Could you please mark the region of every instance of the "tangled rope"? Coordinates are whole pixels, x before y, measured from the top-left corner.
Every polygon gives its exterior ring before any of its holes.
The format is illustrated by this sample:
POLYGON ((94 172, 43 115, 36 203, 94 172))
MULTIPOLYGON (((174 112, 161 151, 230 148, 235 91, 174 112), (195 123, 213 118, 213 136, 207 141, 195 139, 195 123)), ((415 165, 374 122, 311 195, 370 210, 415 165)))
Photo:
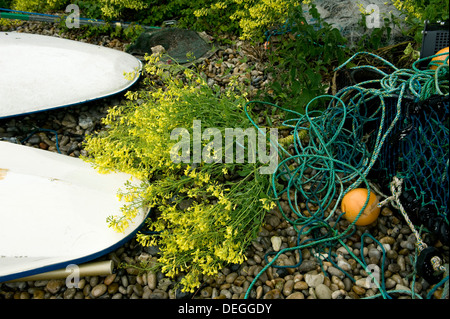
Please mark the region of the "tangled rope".
MULTIPOLYGON (((416 66, 420 60, 415 63, 412 69, 399 69, 384 59, 369 52, 358 52, 335 70, 339 71, 359 55, 367 55, 380 61, 394 72, 387 73, 371 65, 361 66, 353 69, 368 69, 380 75, 381 79, 365 81, 342 89, 334 95, 319 96, 309 102, 303 114, 263 101, 250 101, 244 107, 247 116, 254 126, 263 133, 249 115, 247 111, 251 103, 277 108, 289 114, 295 118, 284 121, 283 126, 291 128, 291 140, 294 146, 289 151, 281 143, 277 145, 281 161, 272 177, 272 194, 282 215, 293 227, 297 232, 297 246, 283 249, 275 253, 270 261, 266 258, 267 264, 254 279, 247 291, 245 298, 249 296, 251 290, 258 279, 269 267, 287 267, 275 265, 281 254, 291 251, 297 251, 300 257, 299 263, 290 267, 298 267, 302 262, 302 249, 313 249, 321 265, 325 258, 355 282, 354 278, 337 265, 333 259, 338 256, 332 249, 341 244, 349 253, 365 270, 368 266, 363 257, 357 258, 343 241, 354 234, 356 230, 355 224, 367 205, 369 197, 354 220, 341 232, 338 227, 342 214, 338 206, 344 195, 361 184, 370 190, 370 184, 367 178, 392 130, 401 117, 403 100, 410 99, 420 100, 435 94, 448 95, 448 65, 439 66, 436 70, 419 70, 416 66), (364 125, 378 123, 372 148, 368 150, 367 137, 363 132, 364 125), (390 97, 396 99, 395 116, 386 126, 387 102, 390 97), (327 106, 324 111, 310 110, 311 104, 321 98, 327 106), (287 197, 289 209, 280 205, 280 198, 285 193, 287 197), (376 105, 375 109, 367 110, 369 104, 376 105), (301 203, 305 204, 306 211, 301 209, 301 203), (380 87, 374 90, 373 83, 380 87)), ((364 245, 363 237, 370 237, 382 249, 381 282, 372 277, 383 298, 391 298, 390 294, 398 291, 386 291, 384 284, 384 274, 385 248, 370 234, 364 233, 361 237, 361 251, 364 245)), ((382 204, 396 200, 398 195, 393 195, 382 204)), ((400 291, 414 296, 414 288, 410 291, 400 291)), ((448 282, 448 276, 443 279, 441 284, 448 282)), ((369 278, 373 275, 368 270, 369 278)))

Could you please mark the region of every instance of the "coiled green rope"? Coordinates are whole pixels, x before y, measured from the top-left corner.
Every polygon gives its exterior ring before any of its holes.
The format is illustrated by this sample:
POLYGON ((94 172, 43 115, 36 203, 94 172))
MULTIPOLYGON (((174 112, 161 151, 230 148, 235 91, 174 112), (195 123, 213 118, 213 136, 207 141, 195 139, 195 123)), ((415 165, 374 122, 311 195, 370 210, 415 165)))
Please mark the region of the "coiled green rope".
MULTIPOLYGON (((367 68, 379 73, 384 77, 379 80, 371 80, 343 89, 336 94, 319 96, 309 102, 303 114, 263 101, 249 101, 244 108, 245 112, 250 121, 260 132, 265 134, 252 119, 247 111, 251 104, 260 104, 277 108, 294 116, 294 119, 286 120, 282 125, 292 129, 295 153, 291 154, 280 144, 276 145, 281 161, 272 177, 272 194, 283 217, 293 226, 298 235, 297 246, 280 250, 266 265, 253 280, 244 296, 246 300, 257 280, 271 266, 277 267, 275 263, 279 256, 287 252, 297 250, 300 254, 300 261, 295 267, 301 264, 301 250, 305 248, 314 249, 320 253, 329 250, 328 258, 332 262, 332 248, 339 244, 346 248, 355 260, 367 269, 364 258, 358 259, 345 244, 343 240, 352 235, 355 230, 355 224, 368 202, 369 196, 354 221, 342 233, 337 229, 342 213, 338 213, 338 205, 345 194, 363 183, 368 190, 370 185, 366 177, 376 161, 381 148, 400 117, 402 100, 406 96, 412 96, 418 101, 434 94, 448 95, 448 65, 439 66, 436 70, 418 70, 416 65, 420 60, 413 65, 413 69, 398 69, 393 64, 374 54, 366 52, 358 52, 335 70, 340 70, 359 55, 368 55, 379 60, 392 69, 392 73, 386 73, 370 65, 361 66, 354 69, 367 68), (369 122, 374 120, 381 117, 373 150, 368 150, 363 140, 362 127, 369 122), (385 98, 397 98, 396 115, 387 128, 385 127, 386 107, 385 98), (330 100, 325 111, 310 110, 310 105, 317 99, 330 100), (379 103, 379 108, 372 114, 366 114, 363 109, 366 103, 375 100, 379 103), (293 219, 282 209, 279 199, 285 192, 293 219), (303 214, 298 204, 300 200, 306 204, 309 214, 303 214), (380 89, 371 89, 364 86, 378 82, 380 89), (314 171, 313 176, 307 178, 306 171, 314 171), (316 207, 315 211, 311 211, 309 204, 316 207), (310 234, 314 237, 306 239, 310 234), (284 188, 279 190, 281 184, 284 188)), ((386 291, 383 277, 381 283, 375 282, 382 298, 391 298, 389 293, 395 293, 400 291, 386 291)), ((384 247, 372 237, 382 250, 382 270, 384 266, 385 252, 384 247)), ((352 277, 340 269, 353 281, 352 277)))

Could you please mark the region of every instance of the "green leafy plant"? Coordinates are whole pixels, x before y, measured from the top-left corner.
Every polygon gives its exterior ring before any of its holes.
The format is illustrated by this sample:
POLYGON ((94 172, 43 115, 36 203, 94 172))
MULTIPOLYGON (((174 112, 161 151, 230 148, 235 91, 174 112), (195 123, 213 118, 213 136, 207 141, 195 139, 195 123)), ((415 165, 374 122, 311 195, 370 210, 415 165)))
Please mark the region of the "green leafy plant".
MULTIPOLYGON (((345 46, 346 40, 341 35, 339 31, 322 20, 314 4, 312 2, 309 12, 318 23, 314 25, 308 23, 300 7, 291 12, 288 22, 284 27, 290 29, 289 33, 283 34, 269 44, 271 51, 269 55, 270 65, 269 72, 275 75, 270 87, 271 96, 265 96, 271 101, 298 112, 303 113, 305 107, 314 97, 324 94, 328 85, 328 80, 332 69, 344 61, 347 55, 347 50, 345 46)), ((321 105, 314 105, 315 108, 321 105)))
POLYGON ((15 10, 26 11, 37 12, 42 13, 47 12, 64 9, 71 1, 65 0, 12 0, 12 6, 15 10))
POLYGON ((11 4, 12 0, 0 0, 0 7, 3 8, 11 8, 11 4))
POLYGON ((402 12, 406 26, 404 29, 406 35, 411 36, 417 43, 421 43, 422 37, 421 31, 424 29, 424 21, 427 20, 433 23, 440 21, 445 21, 449 19, 449 2, 445 0, 408 0, 404 1, 396 0, 392 0, 392 2, 396 8, 402 12))

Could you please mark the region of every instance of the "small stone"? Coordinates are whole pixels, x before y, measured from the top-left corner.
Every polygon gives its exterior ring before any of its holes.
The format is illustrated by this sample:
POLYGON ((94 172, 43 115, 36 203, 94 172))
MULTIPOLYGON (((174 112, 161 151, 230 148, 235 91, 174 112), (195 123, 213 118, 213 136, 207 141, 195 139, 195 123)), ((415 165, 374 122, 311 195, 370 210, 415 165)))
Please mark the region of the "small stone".
POLYGON ((370 248, 368 254, 369 258, 374 258, 375 260, 379 260, 381 257, 381 253, 378 249, 374 248, 370 248))
POLYGON ((89 117, 85 115, 84 116, 80 116, 79 121, 79 123, 78 123, 81 128, 85 130, 93 127, 94 125, 94 124, 93 120, 89 117))
POLYGON ((94 276, 90 278, 89 283, 92 286, 90 287, 95 287, 99 282, 99 278, 98 276, 94 276))
POLYGON ((172 283, 172 281, 168 278, 161 278, 163 279, 159 280, 157 288, 162 291, 167 291, 169 287, 172 283))
POLYGON ((291 280, 287 280, 284 285, 283 289, 283 293, 286 297, 287 296, 291 295, 294 287, 294 282, 291 278, 291 280))
POLYGON ((315 270, 317 266, 317 262, 314 260, 304 260, 300 266, 298 268, 299 272, 307 272, 313 270, 315 270))
POLYGON ((355 281, 355 285, 359 287, 365 288, 369 289, 371 286, 371 278, 367 277, 366 278, 362 278, 355 281))
POLYGON ((230 291, 226 289, 222 289, 219 294, 218 299, 231 299, 232 297, 232 295, 230 291), (224 296, 224 298, 222 297, 220 296, 224 296))
POLYGON ((166 51, 166 49, 161 45, 157 45, 151 48, 152 54, 156 54, 156 55, 165 53, 166 51))
POLYGON ((91 291, 91 287, 88 283, 87 285, 85 285, 83 289, 83 293, 85 297, 89 297, 91 291))
POLYGON ((403 284, 404 282, 403 283, 403 278, 398 274, 394 274, 390 277, 398 284, 403 284))
POLYGON ((40 148, 44 150, 47 150, 49 146, 44 142, 40 142, 39 145, 40 148))
POLYGON ((263 293, 263 286, 258 286, 256 290, 256 299, 260 299, 263 293))
POLYGON ((346 277, 343 280, 344 286, 345 286, 344 290, 346 291, 350 291, 353 284, 350 278, 346 277))
POLYGON ((149 298, 152 299, 167 299, 168 297, 168 293, 164 291, 156 290, 154 292, 150 294, 149 298))
POLYGON ((34 289, 33 295, 33 299, 44 299, 45 294, 44 290, 40 289, 36 289, 35 291, 34 289))
POLYGON ((203 298, 208 298, 212 296, 212 287, 208 286, 208 287, 203 288, 200 293, 203 298))
POLYGON ((401 269, 401 268, 397 263, 393 263, 388 265, 388 270, 392 272, 393 273, 398 273, 401 269))
POLYGON ((410 292, 411 290, 410 288, 400 284, 398 284, 395 286, 395 290, 401 290, 410 292))
POLYGON ((234 280, 233 284, 239 287, 241 287, 243 285, 246 280, 247 279, 243 276, 239 276, 234 280))
POLYGON ((112 283, 108 285, 108 290, 107 288, 108 294, 109 294, 113 295, 118 292, 119 288, 119 284, 115 282, 112 283))
MULTIPOLYGON (((337 286, 339 290, 340 289, 344 289, 345 287, 344 283, 342 281, 339 277, 333 276, 332 276, 331 280, 333 284, 337 286)), ((331 289, 334 290, 338 290, 336 289, 331 289)))
POLYGON ((274 288, 279 290, 282 291, 284 286, 285 280, 282 278, 277 278, 273 280, 274 284, 274 288))
POLYGON ((340 270, 332 266, 331 266, 327 268, 327 271, 330 275, 335 276, 341 278, 341 279, 345 277, 344 273, 340 270))
POLYGON ((282 299, 282 295, 280 290, 276 289, 273 289, 269 291, 264 295, 263 299, 282 299))
POLYGON ((314 274, 306 274, 305 277, 305 281, 308 285, 310 287, 314 288, 318 286, 319 284, 323 284, 324 280, 324 275, 322 274, 312 275, 314 274))
POLYGON ((329 287, 328 287, 324 284, 320 284, 315 288, 315 292, 317 299, 331 299, 332 297, 332 293, 329 287))
POLYGON ((129 284, 128 277, 125 275, 124 275, 120 277, 122 286, 126 288, 126 286, 127 288, 129 284))
POLYGON ((48 280, 39 280, 34 282, 34 287, 44 287, 48 284, 48 280))
POLYGON ((19 281, 19 282, 6 283, 5 285, 10 288, 15 289, 17 289, 22 290, 26 288, 27 284, 27 283, 23 281, 19 281))
POLYGON ((138 284, 135 284, 133 287, 133 291, 137 296, 142 297, 143 293, 143 289, 142 285, 138 284))
POLYGON ((143 288, 143 292, 142 299, 150 299, 150 296, 152 292, 149 288, 150 287, 146 286, 143 288))
POLYGON ((230 284, 233 283, 238 276, 239 275, 235 272, 233 272, 229 274, 226 277, 225 281, 230 284))
POLYGON ((130 275, 139 275, 140 270, 138 268, 132 267, 128 267, 130 268, 126 268, 126 272, 130 275))
POLYGON ((260 252, 264 251, 264 247, 261 245, 262 244, 256 241, 252 241, 252 246, 258 251, 262 251, 260 252))
POLYGON ((46 289, 49 293, 53 294, 57 294, 62 287, 63 287, 64 283, 64 281, 62 280, 51 280, 47 283, 46 288, 46 289))
POLYGON ((113 282, 117 275, 116 273, 112 274, 111 274, 107 276, 104 280, 104 284, 106 285, 110 285, 112 282, 113 284, 113 282))
POLYGON ((398 255, 397 264, 399 265, 400 269, 400 271, 405 271, 406 269, 406 264, 405 257, 401 255, 399 257, 398 255))
POLYGON ((111 298, 112 299, 122 299, 123 297, 124 296, 120 293, 118 293, 114 294, 111 298))
POLYGON ((384 216, 392 216, 393 214, 392 210, 385 206, 381 211, 381 215, 384 216))
POLYGON ((67 112, 63 119, 61 123, 64 126, 70 128, 75 128, 77 126, 77 122, 74 116, 67 112))
MULTIPOLYGON (((385 252, 390 251, 392 249, 390 244, 382 244, 383 247, 385 252)), ((377 246, 377 248, 381 253, 382 249, 380 246, 377 246)))
MULTIPOLYGON (((345 247, 342 246, 340 247, 336 250, 336 254, 337 253, 344 256, 344 255, 348 255, 349 253, 345 247)), ((349 247, 350 251, 352 251, 352 248, 349 247)))
POLYGON ((150 289, 153 290, 156 288, 157 284, 157 278, 156 273, 155 273, 151 271, 147 273, 147 284, 150 289))
POLYGON ((266 219, 267 224, 271 226, 274 230, 281 222, 281 221, 279 217, 272 215, 268 215, 268 217, 266 219))
POLYGON ((380 240, 381 245, 382 244, 388 244, 393 245, 395 243, 395 239, 394 238, 389 236, 386 236, 382 238, 380 240))
POLYGON ((27 142, 34 145, 39 144, 41 141, 40 137, 37 135, 33 135, 33 136, 29 138, 27 142))
POLYGON ((22 291, 19 296, 19 299, 30 299, 30 294, 26 291, 22 291))
POLYGON ((436 290, 433 294, 434 298, 437 300, 438 300, 442 299, 442 295, 443 291, 442 289, 440 289, 436 290))
POLYGON ((286 299, 305 299, 304 294, 302 292, 296 291, 298 292, 295 292, 289 295, 286 299))
POLYGON ((272 236, 271 239, 272 247, 274 251, 279 251, 281 247, 282 241, 282 239, 278 236, 272 236))
POLYGON ((225 282, 226 277, 223 273, 219 273, 216 277, 215 282, 216 280, 216 284, 220 286, 221 285, 225 282))
POLYGON ((351 266, 350 265, 347 261, 340 259, 339 259, 337 263, 338 267, 339 267, 344 271, 349 272, 351 270, 351 266))
POLYGON ((307 290, 309 288, 308 284, 304 281, 299 281, 294 284, 294 289, 297 290, 307 290))
POLYGON ((397 251, 395 250, 390 250, 386 252, 386 257, 389 259, 397 259, 398 255, 397 251))
POLYGON ((64 299, 73 299, 76 293, 77 292, 75 288, 68 288, 64 293, 63 295, 64 299))
POLYGON ((107 286, 104 284, 99 284, 94 287, 93 287, 91 291, 91 295, 95 298, 97 298, 104 294, 107 290, 107 286))
POLYGON ((359 286, 356 285, 352 287, 353 292, 357 294, 359 296, 364 295, 366 291, 365 289, 359 286))
POLYGON ((343 299, 341 298, 345 295, 344 294, 341 290, 337 290, 333 292, 332 291, 331 298, 332 299, 343 299))

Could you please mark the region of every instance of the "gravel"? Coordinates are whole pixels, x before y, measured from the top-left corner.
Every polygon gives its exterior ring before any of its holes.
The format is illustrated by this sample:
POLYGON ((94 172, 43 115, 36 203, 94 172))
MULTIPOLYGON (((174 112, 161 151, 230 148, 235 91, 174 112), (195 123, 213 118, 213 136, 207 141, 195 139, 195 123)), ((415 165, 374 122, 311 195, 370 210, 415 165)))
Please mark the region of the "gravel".
MULTIPOLYGON (((258 276, 248 298, 265 299, 356 299, 373 297, 379 293, 367 272, 344 247, 338 245, 332 249, 335 264, 306 248, 301 250, 302 263, 296 267, 286 268, 269 267, 265 272, 260 273, 267 263, 266 254, 296 246, 297 236, 294 227, 285 220, 278 209, 274 209, 265 216, 265 223, 257 237, 247 251, 247 259, 242 265, 231 265, 222 269, 218 276, 203 278, 201 287, 194 294, 182 292, 174 286, 179 279, 166 278, 161 272, 146 271, 142 273, 133 267, 123 268, 119 264, 138 265, 142 261, 157 262, 158 247, 142 247, 133 239, 121 247, 97 260, 113 260, 116 269, 112 275, 82 277, 75 289, 67 287, 64 280, 47 280, 5 283, 0 283, 0 299, 218 299, 243 299, 252 282, 258 276), (353 281, 343 271, 352 275, 353 281)), ((0 120, 0 139, 56 152, 56 135, 49 131, 40 131, 41 128, 58 132, 58 144, 62 154, 75 157, 86 155, 82 145, 85 136, 96 130, 102 129, 101 119, 105 116, 109 108, 124 101, 123 95, 119 94, 105 99, 71 107, 0 120)), ((411 275, 414 271, 415 241, 413 234, 399 213, 385 207, 376 222, 369 226, 359 226, 351 237, 344 240, 354 256, 359 257, 363 256, 368 264, 373 264, 380 271, 382 253, 372 239, 366 237, 362 248, 360 238, 367 231, 384 245, 386 252, 384 270, 385 286, 387 290, 398 290, 402 292, 390 294, 395 299, 411 299, 411 288, 418 295, 425 298, 432 288, 424 279, 417 276, 414 281, 411 275)), ((239 74, 242 81, 250 80, 249 89, 254 91, 265 86, 270 79, 270 75, 265 74, 263 65, 258 58, 257 50, 250 51, 243 42, 235 41, 234 45, 220 49, 212 56, 203 62, 210 85, 225 85, 228 80, 225 70, 230 68, 234 74, 239 74), (252 66, 252 72, 244 71, 252 66)), ((17 31, 52 35, 60 33, 56 26, 41 23, 27 22, 17 27, 2 27, 4 31, 17 31)), ((296 266, 300 260, 299 250, 288 250, 281 253, 275 264, 281 266, 296 266)), ((99 36, 84 41, 123 50, 127 43, 104 36, 99 36)), ((433 242, 444 255, 445 263, 448 263, 448 246, 433 242)), ((347 221, 340 219, 338 229, 343 230, 349 225, 347 221)), ((434 298, 441 298, 442 287, 434 291, 434 298)), ((74 38, 77 34, 61 33, 61 37, 74 38)), ((287 207, 287 202, 282 200, 283 207, 287 207)))

